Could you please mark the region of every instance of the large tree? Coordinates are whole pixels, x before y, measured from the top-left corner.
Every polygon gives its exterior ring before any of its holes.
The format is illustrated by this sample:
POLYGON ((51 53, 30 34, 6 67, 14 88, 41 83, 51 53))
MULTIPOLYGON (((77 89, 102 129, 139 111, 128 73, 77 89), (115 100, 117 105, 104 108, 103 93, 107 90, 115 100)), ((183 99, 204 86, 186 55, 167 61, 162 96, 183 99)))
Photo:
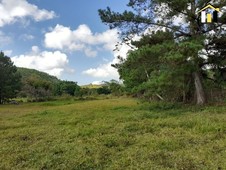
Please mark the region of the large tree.
POLYGON ((16 66, 13 65, 13 63, 9 57, 5 56, 3 52, 0 52, 0 104, 1 104, 5 101, 16 96, 17 93, 20 88, 20 79, 21 77, 17 70, 16 66))
MULTIPOLYGON (((149 63, 145 63, 142 57, 143 62, 139 62, 136 66, 140 68, 140 65, 146 69, 143 69, 143 73, 147 73, 153 70, 147 79, 147 83, 151 76, 158 82, 161 78, 168 81, 171 85, 176 80, 176 84, 181 86, 184 93, 188 82, 193 82, 193 86, 197 104, 205 104, 207 100, 205 92, 204 83, 204 79, 210 79, 216 82, 225 81, 222 75, 224 74, 226 66, 225 44, 226 40, 225 35, 226 15, 223 11, 219 14, 218 23, 206 24, 201 23, 198 11, 207 5, 210 1, 204 0, 130 0, 127 6, 131 8, 131 11, 125 11, 122 13, 112 11, 109 7, 104 10, 99 10, 99 14, 103 22, 109 25, 110 28, 120 28, 122 37, 124 41, 130 40, 133 35, 139 34, 141 35, 148 32, 151 37, 150 30, 154 30, 158 29, 172 33, 173 37, 173 41, 166 43, 165 41, 159 42, 154 42, 154 38, 151 45, 143 40, 141 41, 146 43, 146 50, 133 52, 131 58, 136 58, 137 56, 152 56, 159 55, 161 59, 165 59, 165 63, 157 57, 156 62, 161 61, 158 68, 153 62, 149 63), (183 76, 180 76, 182 72, 178 72, 181 65, 189 69, 183 69, 183 76), (175 72, 169 72, 170 68, 169 67, 173 68, 174 65, 176 67, 175 72), (184 24, 177 24, 182 19, 184 24), (214 73, 209 76, 210 71, 214 73), (156 52, 154 55, 149 55, 154 52, 156 52), (149 49, 150 53, 146 53, 149 49), (178 80, 174 78, 178 76, 178 80)), ((212 5, 221 8, 225 5, 225 0, 211 1, 212 5)), ((123 70, 127 70, 126 64, 117 66, 121 69, 120 75, 124 80, 123 70)), ((133 74, 142 75, 146 74, 138 74, 142 70, 135 69, 133 74)), ((152 80, 150 85, 153 86, 152 80)), ((189 90, 193 89, 189 86, 189 90)), ((135 46, 139 48, 139 45, 135 46)), ((160 98, 162 97, 157 94, 160 98)))

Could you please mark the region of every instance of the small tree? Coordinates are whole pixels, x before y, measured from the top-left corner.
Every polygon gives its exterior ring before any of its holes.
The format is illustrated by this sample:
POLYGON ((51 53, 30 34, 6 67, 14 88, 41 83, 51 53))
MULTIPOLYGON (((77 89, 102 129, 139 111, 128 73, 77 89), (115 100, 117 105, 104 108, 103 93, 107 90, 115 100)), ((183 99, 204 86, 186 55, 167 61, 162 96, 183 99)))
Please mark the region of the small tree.
POLYGON ((0 104, 3 104, 3 102, 12 98, 16 97, 16 95, 20 88, 21 83, 20 82, 21 77, 17 70, 16 66, 14 66, 14 65, 10 58, 6 56, 5 55, 3 52, 0 52, 0 104))
POLYGON ((79 85, 77 85, 77 82, 69 81, 62 81, 54 85, 54 95, 58 95, 59 96, 63 94, 67 94, 71 96, 79 96, 80 90, 81 89, 79 85))

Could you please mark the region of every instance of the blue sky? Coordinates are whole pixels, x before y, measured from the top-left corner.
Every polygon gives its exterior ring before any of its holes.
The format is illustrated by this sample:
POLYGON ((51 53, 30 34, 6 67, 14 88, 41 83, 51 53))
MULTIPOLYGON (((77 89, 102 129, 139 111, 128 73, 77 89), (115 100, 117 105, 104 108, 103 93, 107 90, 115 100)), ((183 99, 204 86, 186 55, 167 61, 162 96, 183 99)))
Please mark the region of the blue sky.
POLYGON ((61 79, 75 81, 81 85, 104 80, 118 79, 118 75, 116 70, 109 65, 117 61, 117 55, 125 55, 129 47, 123 46, 119 52, 113 52, 114 46, 120 40, 117 35, 118 30, 111 30, 105 25, 101 21, 98 15, 98 9, 105 9, 108 5, 115 11, 125 11, 128 1, 124 0, 69 0, 65 1, 61 0, 13 0, 0 0, 0 50, 4 51, 13 61, 15 65, 22 67, 33 68, 56 76, 61 79))

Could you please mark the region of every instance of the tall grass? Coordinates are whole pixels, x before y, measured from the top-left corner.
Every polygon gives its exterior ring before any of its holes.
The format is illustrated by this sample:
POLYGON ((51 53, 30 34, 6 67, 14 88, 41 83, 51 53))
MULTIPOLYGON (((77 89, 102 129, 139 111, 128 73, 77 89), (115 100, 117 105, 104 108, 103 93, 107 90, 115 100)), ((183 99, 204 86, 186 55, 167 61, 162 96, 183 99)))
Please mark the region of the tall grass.
POLYGON ((185 106, 146 104, 142 104, 133 99, 120 98, 122 99, 110 99, 83 101, 55 101, 44 103, 36 103, 24 104, 13 106, 0 106, 0 169, 109 169, 180 169, 226 169, 226 105, 216 106, 208 106, 200 108, 189 106, 185 106))

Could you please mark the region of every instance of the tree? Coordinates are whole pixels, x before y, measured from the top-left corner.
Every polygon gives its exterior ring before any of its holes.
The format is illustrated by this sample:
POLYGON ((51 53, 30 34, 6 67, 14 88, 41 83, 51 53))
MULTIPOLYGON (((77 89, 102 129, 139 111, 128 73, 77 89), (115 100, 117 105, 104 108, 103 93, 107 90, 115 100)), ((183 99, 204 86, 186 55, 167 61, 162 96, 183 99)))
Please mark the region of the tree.
POLYGON ((128 56, 126 60, 122 60, 120 64, 112 65, 117 68, 118 68, 119 74, 123 77, 124 83, 129 91, 131 91, 139 96, 146 97, 150 99, 156 98, 163 100, 163 99, 173 101, 185 101, 191 100, 191 96, 189 93, 193 90, 192 86, 191 75, 193 71, 193 66, 192 61, 188 62, 187 57, 193 55, 188 53, 190 51, 194 52, 202 48, 198 43, 194 41, 184 42, 179 44, 174 41, 173 37, 171 32, 158 31, 149 36, 145 36, 138 41, 132 42, 132 44, 138 48, 136 50, 129 52, 128 56))
POLYGON ((96 89, 98 94, 105 94, 106 95, 111 93, 111 91, 107 86, 103 86, 101 87, 97 89, 96 89))
MULTIPOLYGON (((110 28, 120 28, 123 41, 128 43, 135 34, 141 35, 146 32, 146 39, 154 33, 147 30, 161 30, 172 33, 172 41, 167 43, 164 41, 160 42, 156 42, 154 38, 151 39, 152 41, 141 40, 141 43, 148 45, 139 49, 139 42, 137 45, 138 49, 134 52, 130 53, 128 60, 132 60, 129 62, 122 61, 115 67, 119 69, 120 77, 130 86, 135 87, 135 81, 129 81, 129 75, 124 72, 133 70, 130 68, 138 68, 129 74, 133 74, 130 79, 138 79, 137 85, 139 86, 143 84, 144 89, 155 86, 158 90, 161 83, 163 90, 164 83, 168 80, 168 85, 171 84, 171 89, 176 85, 180 85, 179 89, 182 89, 183 93, 191 93, 191 90, 194 89, 194 96, 196 96, 196 103, 200 105, 205 104, 207 100, 205 90, 205 80, 212 78, 216 82, 220 80, 222 81, 222 74, 224 74, 226 66, 225 60, 226 60, 225 52, 223 45, 226 39, 225 35, 226 13, 219 16, 218 23, 208 24, 202 24, 200 21, 200 15, 196 13, 210 2, 206 0, 130 0, 127 6, 133 9, 130 11, 125 11, 122 13, 114 12, 108 7, 104 10, 99 10, 99 14, 101 19, 104 23, 108 24, 110 28), (141 64, 134 64, 138 61, 137 57, 144 62, 143 58, 147 59, 150 55, 153 60, 148 63, 142 62, 138 62, 141 64), (180 19, 181 18, 186 22, 183 24, 177 24, 176 20, 180 19), (175 72, 167 72, 174 66, 176 67, 175 72), (214 72, 213 77, 209 77, 208 71, 214 72), (193 86, 186 87, 189 83, 193 82, 193 86), (185 69, 181 68, 180 65, 185 66, 185 69), (160 60, 159 59, 165 60, 165 62, 160 60), (182 70, 182 73, 177 71, 182 70), (153 82, 159 82, 154 84, 153 82)), ((224 6, 225 4, 224 0, 220 0, 218 1, 214 1, 213 5, 220 8, 224 6)), ((154 36, 161 38, 161 34, 154 36)), ((160 98, 162 97, 157 94, 160 98)))
POLYGON ((54 94, 57 95, 67 94, 72 96, 79 95, 79 92, 81 88, 80 89, 80 85, 79 87, 76 82, 70 81, 62 81, 60 82, 56 84, 55 83, 54 90, 54 94))
POLYGON ((104 82, 104 86, 108 87, 108 88, 110 91, 110 93, 116 96, 119 96, 123 94, 123 89, 124 91, 122 84, 116 80, 110 80, 109 82, 105 81, 107 82, 104 82))
POLYGON ((23 86, 21 91, 21 95, 24 96, 28 97, 32 100, 37 101, 43 101, 49 99, 52 94, 52 86, 50 82, 39 78, 39 77, 35 75, 31 75, 31 76, 26 78, 23 82, 23 86))
POLYGON ((0 104, 3 104, 3 102, 11 98, 16 97, 16 95, 18 91, 20 88, 20 78, 21 78, 20 74, 18 74, 16 66, 13 65, 13 63, 9 57, 5 56, 6 55, 2 52, 0 52, 0 104))

